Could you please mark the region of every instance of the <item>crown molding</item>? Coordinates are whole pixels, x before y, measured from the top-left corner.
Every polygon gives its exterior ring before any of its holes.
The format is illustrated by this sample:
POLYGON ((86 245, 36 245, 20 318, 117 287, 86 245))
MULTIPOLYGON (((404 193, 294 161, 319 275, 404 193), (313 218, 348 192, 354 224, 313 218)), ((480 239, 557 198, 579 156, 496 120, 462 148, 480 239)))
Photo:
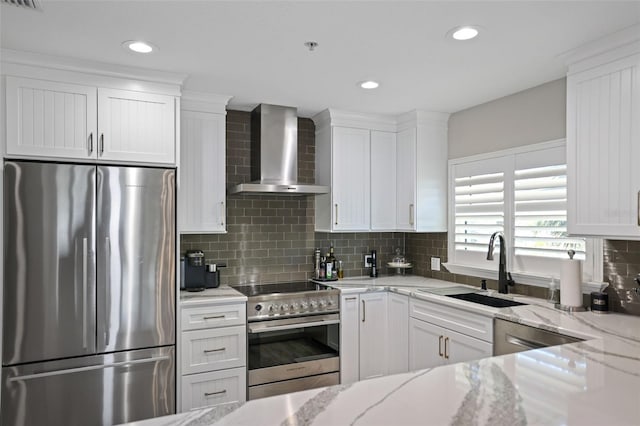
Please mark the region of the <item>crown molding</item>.
POLYGON ((108 77, 139 80, 149 82, 181 86, 187 77, 187 74, 173 73, 155 70, 87 60, 49 55, 31 52, 27 52, 8 49, 0 49, 0 59, 4 69, 7 64, 23 65, 46 68, 73 72, 86 73, 108 77))
POLYGON ((183 90, 181 98, 181 110, 185 111, 208 112, 213 113, 226 114, 226 107, 232 96, 216 94, 191 90, 183 90))

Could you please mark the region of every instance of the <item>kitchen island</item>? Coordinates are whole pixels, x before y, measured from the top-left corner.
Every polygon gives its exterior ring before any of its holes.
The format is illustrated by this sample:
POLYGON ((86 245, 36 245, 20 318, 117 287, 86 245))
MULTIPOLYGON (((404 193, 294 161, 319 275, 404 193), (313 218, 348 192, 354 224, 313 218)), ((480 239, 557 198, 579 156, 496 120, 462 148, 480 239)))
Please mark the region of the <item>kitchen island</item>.
POLYGON ((135 423, 140 426, 177 425, 353 425, 476 424, 506 425, 525 424, 596 424, 637 425, 640 418, 640 317, 612 313, 601 315, 590 312, 566 313, 539 299, 514 296, 514 300, 531 304, 509 308, 492 308, 420 291, 417 288, 451 286, 455 283, 417 277, 385 277, 374 280, 366 279, 343 280, 334 285, 344 291, 392 291, 443 304, 585 339, 581 342, 506 355, 362 381, 347 385, 340 385, 184 413, 135 423))

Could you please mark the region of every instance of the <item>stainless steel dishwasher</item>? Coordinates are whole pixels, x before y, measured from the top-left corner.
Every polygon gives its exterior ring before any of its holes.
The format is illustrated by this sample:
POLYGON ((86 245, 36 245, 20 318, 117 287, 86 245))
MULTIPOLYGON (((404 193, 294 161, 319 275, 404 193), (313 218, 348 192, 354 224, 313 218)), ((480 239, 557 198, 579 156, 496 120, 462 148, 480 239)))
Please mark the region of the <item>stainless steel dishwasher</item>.
POLYGON ((502 355, 569 343, 574 343, 584 340, 577 338, 568 336, 545 330, 500 319, 494 319, 494 355, 502 355))

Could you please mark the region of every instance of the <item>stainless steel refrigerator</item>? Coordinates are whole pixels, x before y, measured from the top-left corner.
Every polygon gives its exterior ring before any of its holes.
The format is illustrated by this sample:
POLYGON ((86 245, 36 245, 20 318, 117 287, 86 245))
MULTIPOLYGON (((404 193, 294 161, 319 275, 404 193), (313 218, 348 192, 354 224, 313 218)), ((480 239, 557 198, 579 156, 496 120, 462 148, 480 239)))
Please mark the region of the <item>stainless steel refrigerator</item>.
POLYGON ((6 161, 4 179, 4 275, 1 419, 3 425, 108 425, 175 413, 175 170, 169 169, 6 161))

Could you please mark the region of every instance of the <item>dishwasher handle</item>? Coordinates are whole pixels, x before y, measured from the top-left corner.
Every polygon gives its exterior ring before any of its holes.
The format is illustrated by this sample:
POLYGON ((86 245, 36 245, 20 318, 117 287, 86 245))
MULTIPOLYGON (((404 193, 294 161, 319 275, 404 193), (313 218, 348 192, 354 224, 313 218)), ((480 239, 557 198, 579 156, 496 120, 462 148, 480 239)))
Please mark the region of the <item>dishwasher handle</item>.
POLYGON ((506 334, 505 339, 508 343, 528 349, 538 349, 543 348, 548 346, 544 344, 532 341, 506 334))

